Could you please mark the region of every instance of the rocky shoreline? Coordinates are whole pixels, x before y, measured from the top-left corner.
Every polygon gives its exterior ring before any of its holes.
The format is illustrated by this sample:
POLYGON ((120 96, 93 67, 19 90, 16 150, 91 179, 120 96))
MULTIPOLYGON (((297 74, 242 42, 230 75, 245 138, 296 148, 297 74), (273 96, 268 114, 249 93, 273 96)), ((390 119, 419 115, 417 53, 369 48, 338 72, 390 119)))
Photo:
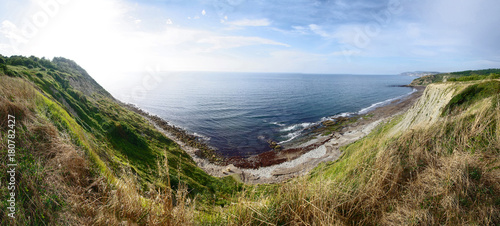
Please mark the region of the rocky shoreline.
POLYGON ((270 148, 267 152, 245 158, 241 157, 226 158, 195 136, 188 133, 182 129, 169 124, 158 116, 152 115, 132 105, 126 105, 133 111, 143 116, 168 137, 177 143, 191 156, 198 166, 213 176, 219 177, 231 175, 245 183, 277 183, 308 172, 320 163, 338 159, 341 155, 340 147, 353 142, 365 136, 381 123, 409 109, 422 94, 425 87, 413 87, 418 90, 407 97, 378 108, 366 114, 350 117, 340 117, 322 122, 318 127, 312 128, 302 141, 282 150, 270 148))

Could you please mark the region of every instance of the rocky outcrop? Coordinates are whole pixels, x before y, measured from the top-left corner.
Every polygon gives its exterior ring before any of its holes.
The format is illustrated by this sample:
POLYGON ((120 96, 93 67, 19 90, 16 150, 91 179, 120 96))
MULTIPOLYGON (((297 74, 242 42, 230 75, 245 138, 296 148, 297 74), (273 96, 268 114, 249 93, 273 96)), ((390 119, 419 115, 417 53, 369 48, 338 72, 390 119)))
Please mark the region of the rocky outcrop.
POLYGON ((434 84, 428 85, 423 94, 421 98, 407 111, 402 120, 398 124, 394 126, 390 132, 390 136, 400 133, 403 131, 419 127, 425 127, 431 125, 441 119, 441 113, 443 109, 453 96, 457 88, 456 86, 451 83, 442 83, 440 84, 434 84))

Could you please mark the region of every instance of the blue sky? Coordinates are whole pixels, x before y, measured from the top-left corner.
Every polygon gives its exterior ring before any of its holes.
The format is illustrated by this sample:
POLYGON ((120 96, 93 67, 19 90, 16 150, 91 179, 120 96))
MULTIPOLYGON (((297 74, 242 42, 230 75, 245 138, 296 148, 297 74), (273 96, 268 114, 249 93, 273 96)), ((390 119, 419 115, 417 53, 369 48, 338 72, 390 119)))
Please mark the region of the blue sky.
POLYGON ((4 55, 31 55, 48 57, 63 56, 74 60, 99 79, 132 71, 143 71, 150 67, 168 71, 229 71, 376 74, 395 74, 406 71, 423 70, 444 72, 461 70, 500 67, 500 2, 495 0, 383 0, 330 0, 201 0, 195 1, 165 0, 134 1, 130 0, 3 0, 0 4, 0 53, 4 55))

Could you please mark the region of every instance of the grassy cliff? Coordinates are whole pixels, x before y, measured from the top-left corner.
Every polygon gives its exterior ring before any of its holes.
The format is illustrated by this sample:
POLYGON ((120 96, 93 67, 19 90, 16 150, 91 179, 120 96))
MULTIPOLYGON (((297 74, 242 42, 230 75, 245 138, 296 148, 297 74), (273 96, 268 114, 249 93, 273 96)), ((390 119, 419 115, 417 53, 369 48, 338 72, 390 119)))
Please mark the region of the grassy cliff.
POLYGON ((343 148, 343 154, 339 160, 318 166, 310 174, 277 186, 257 187, 242 194, 238 204, 222 210, 212 222, 219 224, 250 225, 281 225, 285 224, 298 225, 500 225, 500 106, 500 81, 486 78, 482 80, 440 83, 428 85, 423 95, 415 105, 405 113, 380 126, 368 136, 343 148))
POLYGON ((98 85, 85 71, 71 60, 56 58, 52 60, 15 56, 7 58, 0 56, 0 156, 5 157, 0 164, 0 171, 6 172, 10 169, 8 165, 9 115, 15 116, 16 206, 16 219, 11 219, 8 214, 10 192, 3 182, 11 179, 8 173, 0 174, 0 220, 2 224, 58 225, 300 225, 427 225, 434 224, 457 225, 500 225, 500 84, 493 70, 453 73, 415 80, 413 85, 427 85, 425 92, 415 105, 404 114, 393 118, 362 139, 343 148, 343 155, 337 161, 321 164, 307 175, 280 184, 248 186, 239 185, 231 178, 214 178, 199 169, 188 155, 141 116, 129 110, 98 85))
MULTIPOLYGON (((116 100, 90 77, 85 70, 72 61, 62 58, 55 58, 51 61, 34 57, 13 56, 8 58, 0 56, 0 129, 2 133, 0 147, 2 157, 8 155, 8 116, 16 117, 16 145, 16 219, 11 219, 6 208, 10 203, 6 202, 10 192, 3 184, 0 188, 1 199, 0 206, 1 223, 34 224, 79 224, 130 222, 149 224, 161 218, 177 205, 176 192, 184 192, 179 198, 186 200, 196 199, 204 205, 223 205, 229 202, 228 197, 242 186, 230 178, 215 178, 208 175, 196 166, 192 159, 175 143, 168 139, 141 116, 129 110, 116 100), (170 204, 170 210, 159 208, 165 205, 166 199, 170 204)), ((3 173, 8 170, 7 159, 2 158, 0 168, 3 173)), ((7 174, 1 173, 0 178, 2 182, 9 179, 7 174)))
POLYGON ((485 69, 483 70, 472 70, 457 72, 445 73, 423 76, 414 80, 410 85, 417 86, 424 86, 433 83, 451 81, 470 81, 477 80, 492 79, 496 79, 500 78, 500 69, 485 69))

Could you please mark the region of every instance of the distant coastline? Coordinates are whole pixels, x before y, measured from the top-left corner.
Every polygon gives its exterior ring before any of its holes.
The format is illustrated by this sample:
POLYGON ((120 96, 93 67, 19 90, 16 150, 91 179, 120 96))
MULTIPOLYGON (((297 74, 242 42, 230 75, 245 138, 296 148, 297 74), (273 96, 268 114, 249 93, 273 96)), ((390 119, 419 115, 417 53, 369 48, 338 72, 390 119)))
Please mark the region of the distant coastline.
POLYGON ((440 74, 441 72, 422 71, 416 71, 412 72, 404 72, 399 74, 402 76, 419 77, 421 77, 431 75, 440 74))

